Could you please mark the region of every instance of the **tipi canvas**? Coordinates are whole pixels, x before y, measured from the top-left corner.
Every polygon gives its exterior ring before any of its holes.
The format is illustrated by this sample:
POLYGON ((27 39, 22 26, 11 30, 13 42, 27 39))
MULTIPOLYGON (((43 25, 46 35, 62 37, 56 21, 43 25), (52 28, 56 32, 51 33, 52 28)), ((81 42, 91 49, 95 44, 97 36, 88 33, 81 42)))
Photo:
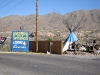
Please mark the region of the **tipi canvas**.
POLYGON ((63 52, 69 49, 70 44, 71 44, 76 41, 78 40, 78 39, 73 32, 70 32, 70 33, 68 37, 66 41, 65 39, 65 43, 63 44, 65 44, 63 48, 63 52))

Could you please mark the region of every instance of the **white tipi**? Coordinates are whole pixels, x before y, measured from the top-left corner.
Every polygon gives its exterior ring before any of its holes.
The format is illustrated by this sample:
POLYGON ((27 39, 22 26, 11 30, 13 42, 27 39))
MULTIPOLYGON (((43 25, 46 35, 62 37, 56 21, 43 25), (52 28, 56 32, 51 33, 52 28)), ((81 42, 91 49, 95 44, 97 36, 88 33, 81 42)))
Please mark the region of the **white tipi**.
POLYGON ((70 32, 69 36, 68 37, 65 41, 63 49, 63 52, 69 49, 69 47, 72 43, 77 41, 79 39, 75 36, 74 32, 70 32))

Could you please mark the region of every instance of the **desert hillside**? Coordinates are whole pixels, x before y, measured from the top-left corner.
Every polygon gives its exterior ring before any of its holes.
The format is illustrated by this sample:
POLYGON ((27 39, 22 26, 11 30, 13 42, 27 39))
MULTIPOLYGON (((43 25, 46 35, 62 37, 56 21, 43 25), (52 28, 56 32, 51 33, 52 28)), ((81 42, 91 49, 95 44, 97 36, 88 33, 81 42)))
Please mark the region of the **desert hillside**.
MULTIPOLYGON (((39 15, 38 18, 38 28, 39 40, 47 40, 49 38, 56 40, 62 40, 66 39, 69 33, 68 25, 71 29, 72 30, 76 28, 75 33, 78 38, 83 40, 83 39, 87 38, 87 35, 92 34, 89 36, 93 36, 93 39, 95 35, 98 40, 100 36, 99 32, 100 28, 100 10, 78 10, 80 11, 76 11, 64 14, 65 15, 61 15, 57 13, 55 13, 55 12, 44 15, 39 15), (78 23, 80 27, 77 28, 77 27, 78 23)), ((12 30, 19 30, 19 29, 22 25, 24 28, 24 30, 28 30, 31 34, 31 32, 35 32, 36 26, 36 15, 34 14, 30 14, 32 15, 25 16, 11 15, 6 17, 0 18, 0 35, 1 35, 5 36, 10 37, 11 35, 12 30)))

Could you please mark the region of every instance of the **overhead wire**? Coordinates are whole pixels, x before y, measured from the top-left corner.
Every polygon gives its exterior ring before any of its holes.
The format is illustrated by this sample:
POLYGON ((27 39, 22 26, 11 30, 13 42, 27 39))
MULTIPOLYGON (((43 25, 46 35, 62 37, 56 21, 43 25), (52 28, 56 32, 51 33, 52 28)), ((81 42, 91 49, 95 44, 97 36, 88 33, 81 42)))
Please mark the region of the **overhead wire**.
MULTIPOLYGON (((1 17, 12 10, 19 5, 25 1, 26 0, 23 0, 15 4, 10 8, 9 9, 4 11, 3 13, 2 11, 2 15, 0 17, 1 17)), ((7 4, 6 2, 7 5, 10 4, 11 1, 14 1, 12 0, 7 4)), ((21 26, 25 26, 21 23, 20 21, 21 26)), ((17 19, 16 22, 18 21, 17 19)), ((6 6, 6 5, 5 4, 5 6, 6 6)))
MULTIPOLYGON (((26 0, 23 0, 13 6, 7 10, 1 13, 2 15, 0 17, 4 15, 12 10, 19 5, 25 1, 26 0)), ((14 0, 11 0, 8 4, 12 1, 14 0)))
POLYGON ((11 0, 5 4, 4 5, 0 7, 0 9, 6 6, 12 2, 14 0, 11 0))
POLYGON ((4 1, 0 1, 0 6, 1 6, 6 2, 8 1, 6 0, 2 0, 4 1))

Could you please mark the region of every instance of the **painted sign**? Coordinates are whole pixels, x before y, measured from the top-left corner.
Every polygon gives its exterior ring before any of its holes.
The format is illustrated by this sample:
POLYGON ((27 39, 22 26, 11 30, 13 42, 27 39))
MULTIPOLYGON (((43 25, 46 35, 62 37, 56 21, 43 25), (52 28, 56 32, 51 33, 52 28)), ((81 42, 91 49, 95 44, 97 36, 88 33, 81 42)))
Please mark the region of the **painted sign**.
POLYGON ((12 41, 12 46, 11 47, 13 52, 28 52, 29 50, 29 32, 27 31, 12 31, 12 38, 11 43, 12 41))

